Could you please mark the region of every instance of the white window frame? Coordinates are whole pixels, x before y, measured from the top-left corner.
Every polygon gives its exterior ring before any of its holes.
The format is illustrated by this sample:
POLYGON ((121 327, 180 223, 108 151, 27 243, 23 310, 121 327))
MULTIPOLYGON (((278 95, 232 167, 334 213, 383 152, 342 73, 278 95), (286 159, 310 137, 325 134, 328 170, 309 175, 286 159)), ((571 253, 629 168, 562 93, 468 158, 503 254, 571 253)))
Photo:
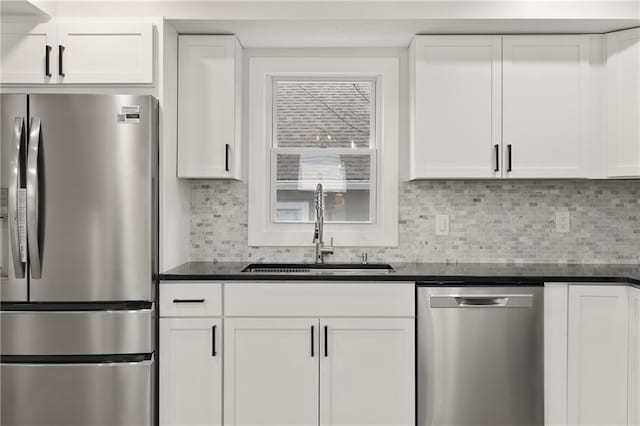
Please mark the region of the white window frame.
POLYGON ((277 78, 342 79, 375 79, 375 140, 371 143, 376 163, 371 178, 375 180, 375 211, 370 212, 373 221, 362 223, 325 223, 325 242, 333 237, 335 246, 398 246, 398 183, 399 95, 399 72, 400 60, 399 56, 360 57, 344 52, 339 56, 301 56, 293 55, 249 57, 249 111, 248 130, 249 160, 248 187, 248 245, 253 246, 312 246, 313 223, 277 223, 273 221, 271 198, 273 190, 271 172, 273 159, 271 151, 272 143, 272 118, 273 100, 272 79, 277 78))

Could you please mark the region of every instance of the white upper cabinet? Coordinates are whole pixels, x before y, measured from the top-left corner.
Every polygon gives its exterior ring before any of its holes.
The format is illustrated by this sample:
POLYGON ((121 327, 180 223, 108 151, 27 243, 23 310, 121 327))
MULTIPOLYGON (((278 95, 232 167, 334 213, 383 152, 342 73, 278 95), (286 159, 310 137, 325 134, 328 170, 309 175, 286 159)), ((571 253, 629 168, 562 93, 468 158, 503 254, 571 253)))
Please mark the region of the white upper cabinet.
POLYGON ((502 89, 501 84, 502 38, 498 36, 455 36, 416 36, 410 47, 411 67, 411 178, 488 178, 501 176, 501 139, 502 89))
POLYGON ((404 318, 358 318, 336 319, 321 319, 320 382, 320 426, 336 426, 340 425, 363 426, 410 426, 415 424, 414 415, 415 384, 414 353, 414 319, 404 318))
POLYGON ((0 83, 37 84, 49 83, 56 80, 57 72, 57 56, 54 51, 56 35, 54 25, 48 24, 3 23, 1 27, 0 50, 0 83))
POLYGON ((77 83, 90 84, 105 83, 148 84, 153 83, 153 38, 152 23, 122 23, 112 24, 90 23, 65 23, 58 25, 57 34, 58 41, 57 52, 58 66, 55 72, 63 83, 77 83))
POLYGON ((1 83, 26 85, 37 84, 67 84, 71 83, 92 84, 153 84, 153 27, 151 23, 53 23, 33 25, 18 23, 2 25, 2 52, 1 83))
POLYGON ((589 37, 580 35, 563 35, 559 36, 539 35, 533 36, 503 36, 503 145, 506 176, 520 178, 588 178, 588 160, 589 148, 587 140, 588 118, 589 37))
POLYGON ((640 177, 640 28, 612 33, 606 36, 607 55, 607 176, 612 177, 640 177))
POLYGON ((629 425, 638 423, 628 423, 628 385, 629 375, 628 362, 629 358, 628 343, 628 287, 611 285, 607 286, 569 286, 568 315, 568 391, 567 425, 629 425))
POLYGON ((598 44, 587 35, 544 35, 498 36, 474 35, 470 36, 416 36, 410 48, 411 154, 410 175, 411 179, 432 178, 575 178, 601 177, 603 166, 598 166, 602 144, 599 131, 602 127, 601 106, 589 103, 598 101, 599 74, 590 72, 590 61, 598 55, 598 44))
POLYGON ((240 154, 241 81, 242 49, 237 39, 233 36, 201 35, 185 35, 179 37, 178 106, 178 178, 207 178, 240 179, 241 152, 240 154))

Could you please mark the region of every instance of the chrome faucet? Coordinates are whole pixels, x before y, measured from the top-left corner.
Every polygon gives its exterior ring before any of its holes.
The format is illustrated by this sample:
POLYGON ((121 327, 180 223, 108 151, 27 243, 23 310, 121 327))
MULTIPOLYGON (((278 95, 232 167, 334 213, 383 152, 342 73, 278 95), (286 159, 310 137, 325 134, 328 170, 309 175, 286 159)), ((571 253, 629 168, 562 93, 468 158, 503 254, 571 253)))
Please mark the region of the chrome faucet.
POLYGON ((323 234, 324 219, 323 196, 323 189, 322 184, 317 184, 315 192, 315 227, 313 241, 315 245, 315 264, 323 264, 325 255, 334 253, 333 242, 333 238, 331 238, 331 243, 329 247, 324 247, 323 234))

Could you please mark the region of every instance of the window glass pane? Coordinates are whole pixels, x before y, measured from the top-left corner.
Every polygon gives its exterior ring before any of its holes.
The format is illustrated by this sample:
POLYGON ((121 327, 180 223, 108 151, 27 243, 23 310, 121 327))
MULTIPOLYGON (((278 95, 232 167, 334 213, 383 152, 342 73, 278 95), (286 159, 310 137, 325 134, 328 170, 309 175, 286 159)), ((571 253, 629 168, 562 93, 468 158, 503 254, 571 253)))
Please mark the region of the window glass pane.
POLYGON ((373 81, 300 81, 278 80, 275 84, 276 113, 275 118, 276 139, 278 147, 309 147, 370 148, 373 103, 373 81))
POLYGON ((307 154, 276 154, 276 181, 275 222, 311 222, 315 220, 314 192, 318 183, 323 184, 324 196, 324 214, 325 222, 371 222, 370 199, 373 189, 371 181, 371 155, 350 155, 328 154, 317 155, 307 154))

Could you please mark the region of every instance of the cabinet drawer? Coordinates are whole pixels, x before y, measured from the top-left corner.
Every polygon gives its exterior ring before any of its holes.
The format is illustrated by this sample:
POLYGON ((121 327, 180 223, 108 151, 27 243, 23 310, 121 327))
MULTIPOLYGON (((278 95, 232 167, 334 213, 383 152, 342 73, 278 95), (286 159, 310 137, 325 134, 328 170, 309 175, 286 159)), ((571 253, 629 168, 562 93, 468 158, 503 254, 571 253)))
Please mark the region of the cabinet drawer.
POLYGON ((178 282, 166 283, 160 284, 160 303, 159 308, 161 317, 197 317, 218 316, 222 315, 222 283, 198 282, 178 282))
POLYGON ((267 316, 336 316, 347 317, 360 316, 405 317, 414 315, 414 283, 393 283, 371 282, 362 283, 328 282, 290 282, 284 283, 258 282, 237 282, 225 286, 225 315, 246 317, 267 316))

